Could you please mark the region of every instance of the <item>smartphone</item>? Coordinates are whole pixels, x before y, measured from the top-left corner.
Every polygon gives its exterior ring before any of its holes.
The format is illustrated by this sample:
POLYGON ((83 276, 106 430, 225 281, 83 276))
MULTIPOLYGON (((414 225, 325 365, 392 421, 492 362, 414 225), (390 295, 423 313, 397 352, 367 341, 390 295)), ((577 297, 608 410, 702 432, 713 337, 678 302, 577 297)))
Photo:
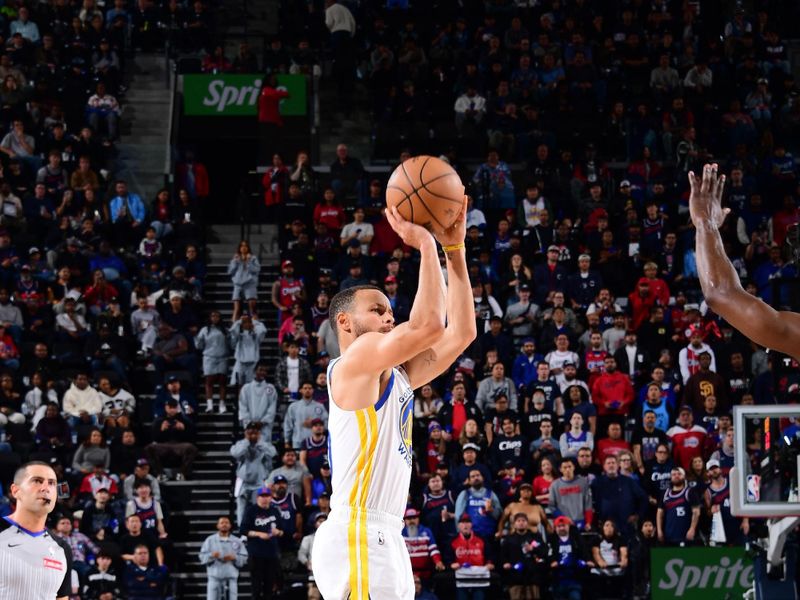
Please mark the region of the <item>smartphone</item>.
POLYGON ((60 482, 57 486, 58 499, 66 499, 70 497, 70 490, 68 482, 60 482))

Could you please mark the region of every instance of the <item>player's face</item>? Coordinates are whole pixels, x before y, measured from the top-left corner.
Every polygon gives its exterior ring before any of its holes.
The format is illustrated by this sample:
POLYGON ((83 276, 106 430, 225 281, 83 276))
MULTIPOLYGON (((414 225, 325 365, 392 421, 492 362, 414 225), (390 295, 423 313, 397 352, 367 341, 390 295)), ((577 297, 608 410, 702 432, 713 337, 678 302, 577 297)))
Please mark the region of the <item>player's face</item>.
POLYGON ((23 480, 19 485, 12 484, 11 491, 19 506, 24 510, 40 515, 50 513, 55 505, 57 497, 57 478, 53 469, 43 465, 33 465, 28 468, 23 480))
POLYGON ((394 327, 394 319, 389 301, 383 293, 377 290, 362 290, 356 295, 355 310, 351 313, 352 327, 352 332, 355 338, 368 332, 388 333, 394 327))

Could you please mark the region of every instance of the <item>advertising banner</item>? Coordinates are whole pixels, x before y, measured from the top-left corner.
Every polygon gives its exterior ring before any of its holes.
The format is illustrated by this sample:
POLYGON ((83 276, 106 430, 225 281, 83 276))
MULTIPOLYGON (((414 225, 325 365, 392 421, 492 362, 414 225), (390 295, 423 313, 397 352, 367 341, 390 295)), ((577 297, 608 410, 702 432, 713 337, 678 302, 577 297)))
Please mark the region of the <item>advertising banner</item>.
POLYGON ((741 547, 726 548, 720 547, 697 547, 679 548, 654 548, 651 552, 651 578, 652 600, 667 600, 677 598, 688 600, 704 600, 721 599, 726 597, 741 598, 743 593, 752 587, 754 574, 752 562, 741 547))
MULTIPOLYGON (((257 116, 258 99, 264 75, 258 74, 223 74, 188 74, 183 76, 184 114, 188 116, 257 116)), ((307 113, 306 88, 306 76, 286 74, 277 76, 279 89, 285 89, 291 95, 280 102, 280 113, 284 116, 303 116, 307 113)))

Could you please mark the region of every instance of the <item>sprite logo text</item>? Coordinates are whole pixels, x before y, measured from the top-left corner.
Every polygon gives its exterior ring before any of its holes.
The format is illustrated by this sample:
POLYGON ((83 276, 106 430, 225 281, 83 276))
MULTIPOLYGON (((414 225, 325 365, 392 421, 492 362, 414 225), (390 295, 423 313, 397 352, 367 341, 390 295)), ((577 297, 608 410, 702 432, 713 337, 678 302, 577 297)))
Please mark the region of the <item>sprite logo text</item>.
POLYGON ((746 556, 743 548, 678 548, 660 549, 656 548, 651 553, 652 600, 665 600, 669 598, 680 598, 685 600, 717 598, 725 597, 728 593, 733 597, 738 597, 752 586, 754 574, 753 564, 746 556))

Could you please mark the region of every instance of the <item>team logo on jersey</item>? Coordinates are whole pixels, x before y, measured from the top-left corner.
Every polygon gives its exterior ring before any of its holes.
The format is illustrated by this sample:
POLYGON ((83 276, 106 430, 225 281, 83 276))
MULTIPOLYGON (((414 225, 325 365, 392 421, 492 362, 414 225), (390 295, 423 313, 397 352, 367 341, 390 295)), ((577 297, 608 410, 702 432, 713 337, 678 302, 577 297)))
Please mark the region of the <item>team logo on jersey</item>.
POLYGON ((411 459, 413 424, 413 392, 406 397, 400 411, 399 428, 401 443, 398 450, 409 466, 411 466, 412 458, 411 459))

